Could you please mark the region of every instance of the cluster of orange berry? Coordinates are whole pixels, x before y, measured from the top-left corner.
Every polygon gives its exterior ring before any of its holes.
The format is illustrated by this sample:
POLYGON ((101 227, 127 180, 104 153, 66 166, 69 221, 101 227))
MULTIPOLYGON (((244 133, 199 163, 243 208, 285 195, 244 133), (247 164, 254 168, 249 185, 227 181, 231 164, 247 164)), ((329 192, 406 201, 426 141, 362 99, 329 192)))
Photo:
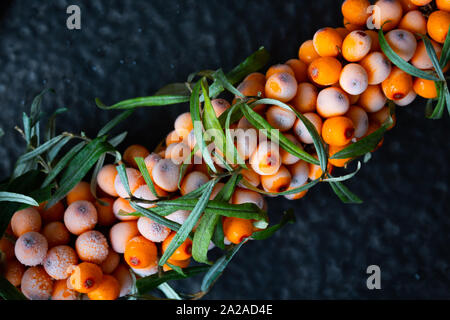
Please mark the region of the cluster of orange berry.
MULTIPOLYGON (((176 233, 170 229, 146 217, 133 215, 129 191, 142 208, 153 208, 158 197, 150 190, 135 160, 138 156, 143 159, 158 196, 172 199, 188 194, 211 180, 211 174, 206 163, 189 164, 182 175, 181 165, 173 160, 173 156, 191 157, 196 145, 190 113, 183 113, 176 119, 173 131, 168 134, 162 147, 151 154, 144 146, 134 145, 127 148, 123 155, 128 186, 124 184, 114 164, 105 165, 96 176, 98 198, 94 197, 87 182, 81 182, 66 195, 65 206, 62 201, 47 209, 44 202, 39 208, 30 208, 16 212, 11 221, 10 228, 0 242, 0 249, 6 257, 5 277, 15 286, 20 286, 23 294, 30 299, 79 299, 81 294, 90 299, 113 299, 130 294, 133 287, 133 275, 143 277, 158 273, 158 257, 164 252, 176 233)), ((252 72, 236 87, 243 96, 275 99, 288 104, 308 119, 328 146, 330 156, 372 133, 390 117, 390 109, 386 106, 388 98, 401 106, 409 105, 418 95, 427 98, 435 98, 437 94, 434 82, 426 79, 415 78, 393 65, 382 52, 376 31, 365 29, 371 15, 368 0, 345 0, 342 6, 345 27, 319 29, 311 40, 306 41, 300 46, 298 57, 270 67, 265 74, 252 72)), ((375 4, 372 23, 382 26, 386 39, 393 50, 402 58, 421 70, 431 70, 433 65, 422 40, 418 40, 417 33, 430 35, 435 52, 440 56, 450 23, 450 0, 436 0, 438 10, 426 17, 417 6, 428 5, 432 0, 379 0, 375 4)), ((243 178, 230 200, 232 204, 252 203, 264 211, 267 207, 265 197, 254 189, 261 187, 262 193, 274 194, 300 187, 321 177, 323 173, 319 165, 307 163, 283 149, 275 148, 272 141, 264 141, 254 146, 239 138, 236 144, 239 156, 250 165, 240 171, 243 178)), ((253 110, 265 118, 269 124, 302 149, 312 149, 313 139, 306 127, 293 111, 274 105, 260 104, 253 110)), ((255 221, 233 217, 225 217, 221 220, 226 244, 237 244, 258 230, 255 221)), ((171 266, 185 268, 190 264, 192 242, 188 237, 162 267, 164 271, 171 270, 171 266)), ((232 106, 225 99, 213 99, 211 103, 217 118, 232 106)), ((178 210, 164 217, 182 225, 189 215, 190 211, 178 210)), ((245 130, 255 129, 251 123, 244 117, 230 127, 245 130)), ((351 159, 329 159, 329 173, 334 166, 343 167, 351 159)), ((221 181, 215 185, 210 199, 214 199, 224 185, 221 181)), ((306 195, 305 191, 284 196, 289 199, 299 199, 306 195)), ((224 170, 223 164, 215 158, 218 171, 224 170)), ((237 95, 233 104, 242 98, 237 95)))

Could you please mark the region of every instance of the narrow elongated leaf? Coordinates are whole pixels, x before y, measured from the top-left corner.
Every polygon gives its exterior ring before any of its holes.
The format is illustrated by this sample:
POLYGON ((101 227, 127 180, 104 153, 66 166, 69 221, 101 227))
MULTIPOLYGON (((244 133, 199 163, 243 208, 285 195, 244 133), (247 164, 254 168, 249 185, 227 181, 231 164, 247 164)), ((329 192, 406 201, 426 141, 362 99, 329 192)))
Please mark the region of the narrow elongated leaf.
POLYGON ((272 196, 279 196, 296 194, 309 189, 321 181, 321 178, 314 180, 302 186, 285 191, 277 193, 269 192, 266 191, 253 186, 253 185, 244 180, 243 179, 241 183, 248 189, 257 192, 261 194, 272 196))
POLYGON ((347 203, 354 203, 359 204, 364 202, 357 196, 348 189, 345 185, 340 182, 329 182, 329 183, 333 190, 336 194, 340 198, 342 202, 347 203))
POLYGON ((358 161, 357 167, 355 171, 351 173, 339 177, 335 177, 323 179, 324 182, 340 182, 348 180, 354 177, 359 171, 361 167, 361 163, 362 162, 358 161))
POLYGON ((104 155, 101 155, 99 159, 98 159, 91 177, 90 184, 90 190, 93 196, 97 199, 97 177, 104 164, 106 156, 106 154, 102 154, 104 155))
POLYGON ((444 68, 446 66, 450 59, 450 25, 447 34, 442 50, 442 52, 440 60, 440 64, 441 68, 444 68))
POLYGON ((236 110, 240 110, 240 106, 236 104, 229 109, 231 109, 227 116, 225 124, 225 131, 227 149, 228 148, 232 147, 232 154, 228 156, 230 157, 231 156, 233 161, 237 161, 235 163, 239 164, 243 168, 247 169, 247 167, 244 160, 240 156, 234 144, 234 140, 231 134, 230 125, 231 127, 231 119, 234 111, 236 110))
POLYGON ((118 174, 119 177, 123 185, 129 196, 130 197, 132 197, 132 193, 130 188, 128 179, 125 165, 123 164, 121 164, 117 166, 116 167, 118 174))
POLYGON ((179 230, 172 239, 163 254, 159 262, 159 266, 163 266, 166 262, 172 255, 179 246, 186 240, 193 228, 196 224, 201 215, 204 211, 207 205, 212 191, 218 180, 215 179, 208 182, 207 183, 208 186, 205 191, 197 202, 195 206, 192 211, 179 230))
POLYGON ((438 76, 441 81, 445 81, 445 77, 439 63, 436 53, 432 44, 428 37, 424 36, 425 35, 420 35, 424 43, 428 56, 429 56, 432 63, 438 76))
POLYGON ((139 107, 144 107, 163 106, 177 104, 187 102, 189 101, 189 96, 183 95, 154 95, 154 96, 134 98, 125 100, 110 106, 107 106, 100 101, 98 97, 95 99, 96 105, 100 108, 105 110, 118 109, 133 109, 139 107))
POLYGON ((72 159, 86 144, 86 142, 82 141, 76 145, 68 152, 63 156, 57 164, 52 170, 46 177, 41 187, 45 187, 49 185, 58 175, 66 166, 72 159))
POLYGON ((0 297, 5 300, 27 300, 27 298, 14 286, 6 279, 2 276, 0 274, 0 297))
POLYGON ((211 287, 232 259, 239 250, 248 240, 246 237, 242 242, 235 246, 223 256, 217 260, 214 264, 207 272, 204 277, 202 282, 201 289, 204 292, 208 292, 211 287))
MULTIPOLYGON (((443 115, 445 108, 445 95, 440 93, 444 90, 443 88, 443 83, 441 82, 435 82, 438 95, 438 101, 433 110, 432 105, 432 101, 429 106, 429 108, 427 104, 426 115, 426 117, 430 119, 441 119, 443 115)), ((428 100, 431 101, 433 100, 428 100)))
POLYGON ((108 141, 113 147, 117 147, 119 144, 123 142, 123 141, 126 137, 128 133, 129 132, 122 132, 122 133, 108 140, 108 141))
POLYGON ((159 198, 159 196, 156 190, 151 177, 145 164, 145 162, 143 158, 141 157, 137 157, 134 159, 147 185, 151 191, 153 195, 157 198, 159 198))
POLYGON ((58 136, 50 140, 33 150, 23 155, 18 159, 18 163, 24 162, 32 159, 42 154, 61 141, 65 136, 61 135, 58 136))
POLYGON ((22 194, 10 192, 0 192, 0 202, 12 202, 16 203, 27 204, 33 206, 39 206, 39 204, 32 198, 28 196, 22 194))
POLYGON ((279 139, 279 144, 281 148, 282 148, 291 154, 307 162, 319 165, 319 161, 289 140, 281 133, 277 129, 277 131, 261 116, 250 108, 248 105, 244 104, 241 108, 242 111, 247 120, 256 128, 260 130, 267 130, 267 138, 272 139, 275 132, 276 132, 279 139))
POLYGON ((114 151, 114 149, 110 144, 106 142, 106 135, 93 140, 74 156, 68 165, 61 178, 60 185, 53 196, 48 202, 46 207, 48 208, 54 205, 58 201, 62 199, 75 185, 83 179, 88 172, 95 164, 100 157, 105 153, 110 151, 114 151))
POLYGON ((288 209, 284 214, 281 221, 277 224, 270 227, 264 230, 254 232, 251 237, 255 240, 264 240, 269 238, 285 225, 288 223, 293 224, 295 221, 294 209, 288 209))
POLYGON ((419 69, 407 62, 403 59, 391 48, 384 35, 381 28, 378 33, 378 38, 380 45, 383 52, 389 59, 392 63, 407 73, 413 76, 421 78, 435 81, 439 81, 439 78, 432 74, 419 69))
POLYGON ((193 127, 196 144, 199 148, 202 154, 204 160, 208 166, 213 172, 217 171, 213 162, 210 154, 204 140, 201 116, 199 102, 199 96, 201 84, 201 80, 196 83, 193 89, 190 101, 190 112, 193 123, 193 127))
POLYGON ((48 150, 47 154, 47 158, 49 162, 52 162, 57 156, 61 150, 72 138, 71 136, 66 136, 57 143, 52 147, 48 150))
POLYGON ((158 286, 158 289, 161 290, 168 299, 177 300, 182 300, 181 298, 175 290, 166 282, 158 286))
POLYGON ((45 135, 45 139, 48 140, 49 140, 55 137, 56 135, 56 117, 61 114, 68 111, 68 109, 66 108, 58 108, 50 117, 47 123, 47 126, 45 135))
POLYGON ((195 266, 193 267, 185 268, 183 271, 185 276, 181 275, 175 271, 171 270, 163 273, 162 275, 156 274, 146 277, 141 278, 136 281, 136 286, 139 293, 143 294, 147 293, 153 289, 157 288, 160 285, 168 281, 181 279, 191 277, 199 274, 204 273, 209 269, 209 266, 195 266))
MULTIPOLYGON (((220 219, 220 215, 216 213, 212 212, 205 213, 201 219, 199 224, 194 235, 192 249, 192 255, 195 260, 199 262, 205 263, 209 263, 207 256, 208 250, 216 225, 220 219)), ((228 202, 231 197, 236 186, 240 179, 241 175, 234 174, 224 186, 213 200, 228 202)), ((223 245, 223 238, 222 243, 223 245)))
POLYGON ((138 215, 139 216, 143 216, 149 218, 154 221, 164 226, 165 226, 174 231, 178 231, 180 229, 181 225, 176 222, 172 221, 157 214, 150 210, 143 208, 133 201, 130 201, 130 203, 131 207, 137 211, 138 215))
POLYGON ((122 112, 111 120, 103 127, 98 131, 97 137, 99 137, 109 133, 113 128, 126 119, 135 111, 134 109, 130 109, 123 112, 122 112))
POLYGON ((219 84, 230 92, 237 96, 244 98, 245 96, 230 83, 225 75, 222 70, 223 69, 218 69, 212 76, 219 84))

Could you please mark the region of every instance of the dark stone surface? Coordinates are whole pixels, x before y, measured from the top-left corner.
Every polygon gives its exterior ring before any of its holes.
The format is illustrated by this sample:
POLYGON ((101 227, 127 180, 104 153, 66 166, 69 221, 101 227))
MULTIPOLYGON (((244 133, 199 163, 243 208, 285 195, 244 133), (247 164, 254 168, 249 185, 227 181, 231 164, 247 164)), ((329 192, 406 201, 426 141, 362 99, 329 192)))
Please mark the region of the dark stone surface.
MULTIPOLYGON (((11 173, 14 161, 23 150, 22 140, 12 127, 21 121, 21 112, 27 111, 33 97, 45 87, 55 88, 56 94, 45 97, 45 110, 49 112, 57 107, 69 107, 71 112, 60 117, 59 130, 78 131, 83 130, 92 135, 98 127, 117 113, 98 110, 92 100, 100 96, 107 104, 127 98, 148 95, 167 83, 184 80, 192 71, 222 67, 227 71, 263 44, 272 54, 273 62, 282 62, 296 55, 301 42, 312 37, 314 31, 323 26, 337 26, 341 23, 340 0, 295 1, 135 1, 127 0, 73 1, 58 0, 46 1, 17 0, 13 2, 3 1, 0 22, 0 125, 6 133, 0 144, 0 175, 3 179, 11 173), (82 12, 82 28, 79 32, 66 30, 66 7, 70 4, 80 4, 82 12)), ((397 127, 387 134, 384 145, 347 185, 366 201, 361 205, 342 205, 326 185, 315 188, 302 200, 293 203, 282 199, 270 200, 273 221, 286 208, 295 207, 298 221, 267 241, 250 243, 240 251, 207 298, 259 299, 338 298, 450 298, 450 235, 448 143, 449 120, 431 121, 423 118, 424 105, 421 99, 409 107, 399 108, 397 127), (382 272, 382 290, 374 292, 366 289, 366 267, 371 264, 380 265, 382 272)), ((145 109, 135 113, 121 128, 129 131, 127 143, 142 143, 151 148, 170 130, 176 115, 188 107, 184 105, 176 107, 145 109)), ((175 285, 187 292, 198 291, 198 280, 175 285)))

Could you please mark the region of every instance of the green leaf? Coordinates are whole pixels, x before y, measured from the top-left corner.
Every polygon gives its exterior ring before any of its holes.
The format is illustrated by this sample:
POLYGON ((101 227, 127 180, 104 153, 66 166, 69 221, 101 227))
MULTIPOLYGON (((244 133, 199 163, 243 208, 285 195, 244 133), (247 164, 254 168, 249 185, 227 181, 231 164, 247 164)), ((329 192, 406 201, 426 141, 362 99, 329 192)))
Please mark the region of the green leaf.
POLYGON ((342 202, 347 203, 354 203, 359 204, 364 202, 357 196, 348 189, 345 185, 340 182, 329 182, 329 183, 333 190, 336 194, 340 198, 342 202))
POLYGON ((439 78, 432 74, 419 69, 407 62, 403 59, 391 48, 384 35, 381 28, 378 33, 378 38, 380 45, 383 52, 389 59, 392 63, 407 73, 413 76, 421 78, 435 81, 439 81, 439 78))
POLYGON ((104 165, 106 154, 102 154, 104 155, 101 155, 99 159, 98 159, 93 172, 91 176, 90 185, 90 190, 93 196, 97 199, 97 177, 100 171, 104 165))
POLYGON ((227 254, 218 259, 211 267, 207 272, 204 277, 202 282, 201 289, 203 292, 207 292, 218 278, 237 252, 248 240, 247 238, 227 252, 227 254))
POLYGON ((199 102, 199 95, 201 84, 201 80, 196 83, 193 89, 190 101, 190 111, 193 124, 194 135, 196 140, 196 144, 201 151, 203 159, 213 172, 217 171, 213 162, 210 154, 204 140, 202 123, 199 102))
POLYGON ((186 83, 173 83, 165 86, 159 89, 155 94, 156 95, 166 95, 185 96, 190 96, 190 91, 186 83))
POLYGON ((0 192, 0 202, 12 202, 16 203, 27 204, 33 206, 39 206, 39 203, 38 203, 32 198, 28 196, 22 194, 10 192, 0 192))
POLYGON ((288 223, 293 224, 295 221, 294 209, 289 209, 284 213, 280 223, 279 223, 268 228, 264 230, 254 232, 251 237, 255 240, 264 240, 269 238, 285 225, 288 223))
POLYGON ((54 160, 61 150, 72 138, 71 136, 67 136, 62 139, 56 144, 48 150, 47 155, 48 162, 52 162, 54 160))
POLYGON ((0 297, 5 300, 27 300, 27 298, 14 286, 6 279, 2 276, 0 274, 0 297))
POLYGON ((55 137, 56 135, 56 117, 61 114, 68 111, 68 109, 66 108, 58 108, 50 117, 47 123, 47 125, 45 137, 46 140, 49 140, 55 137))
POLYGON ((148 209, 143 208, 133 201, 130 201, 130 203, 131 207, 137 211, 136 213, 128 214, 129 215, 143 216, 149 218, 154 221, 164 226, 165 226, 174 231, 178 231, 180 229, 181 225, 176 222, 170 220, 160 215, 159 215, 148 209))
POLYGON ((53 196, 48 202, 46 207, 48 208, 54 205, 58 201, 65 197, 66 194, 75 187, 78 182, 80 182, 103 154, 110 151, 114 151, 114 148, 110 144, 106 142, 106 136, 100 137, 93 140, 74 156, 65 170, 61 178, 60 185, 53 196))
POLYGON ((239 96, 243 98, 245 97, 240 91, 231 84, 223 72, 222 69, 218 69, 212 76, 220 85, 230 92, 237 96, 239 96))
MULTIPOLYGON (((208 249, 216 226, 220 219, 220 215, 216 213, 212 212, 206 212, 202 217, 194 235, 192 249, 192 255, 195 260, 199 262, 206 263, 210 263, 207 258, 208 249)), ((232 195, 239 181, 241 176, 235 173, 224 186, 213 200, 228 202, 232 195)), ((222 239, 222 246, 223 244, 223 237, 222 239)))
POLYGON ((119 177, 122 183, 130 198, 132 197, 132 193, 130 188, 128 179, 125 165, 123 164, 119 164, 121 165, 117 165, 116 167, 118 174, 119 177))
POLYGON ((349 174, 342 176, 323 179, 324 182, 340 182, 348 180, 352 178, 358 173, 361 168, 361 163, 362 162, 358 161, 356 170, 353 172, 349 174))
POLYGON ((139 293, 143 294, 147 293, 153 289, 157 288, 161 284, 173 280, 177 280, 190 277, 206 272, 209 268, 209 266, 195 266, 193 267, 185 268, 183 271, 185 276, 181 275, 175 271, 172 270, 165 272, 160 276, 159 274, 155 274, 147 277, 141 278, 136 281, 136 286, 139 293))
POLYGON ((445 108, 445 94, 441 94, 442 90, 446 90, 442 88, 447 86, 446 85, 444 86, 442 82, 435 82, 437 90, 438 96, 438 101, 436 105, 433 110, 432 104, 432 100, 428 100, 431 101, 429 105, 427 103, 426 113, 426 117, 430 119, 441 119, 443 115, 445 108))
POLYGON ((168 299, 177 300, 182 300, 181 298, 175 290, 166 282, 158 286, 158 289, 161 290, 168 299))
POLYGON ((230 125, 231 127, 232 116, 235 110, 240 110, 240 105, 236 104, 231 107, 226 119, 225 124, 225 132, 227 149, 228 151, 229 146, 232 146, 232 151, 231 155, 228 156, 233 158, 232 159, 233 163, 237 163, 238 164, 242 167, 246 169, 247 169, 245 162, 240 156, 234 144, 234 140, 231 134, 230 125))
POLYGON ((427 53, 430 58, 435 70, 441 81, 445 81, 445 77, 441 68, 435 51, 433 45, 432 45, 430 40, 426 36, 422 35, 420 35, 424 43, 427 53))
POLYGON ((99 137, 109 133, 113 128, 126 119, 132 114, 134 113, 135 109, 131 109, 123 112, 118 115, 108 122, 105 126, 100 129, 97 135, 97 137, 99 137))
POLYGON ((125 100, 110 106, 107 106, 100 101, 99 98, 95 98, 96 105, 100 108, 105 110, 118 109, 133 109, 139 107, 146 107, 161 106, 177 104, 187 102, 189 101, 189 96, 183 95, 155 95, 153 96, 145 97, 141 97, 130 99, 125 100))
POLYGON ((68 152, 63 156, 57 164, 52 170, 46 177, 41 187, 45 187, 49 185, 58 175, 66 166, 71 160, 86 144, 86 142, 82 141, 76 145, 68 152))
POLYGON ((307 162, 319 165, 319 161, 309 154, 302 149, 301 149, 277 130, 272 127, 264 118, 254 111, 247 105, 243 104, 241 108, 244 114, 247 119, 256 129, 263 130, 267 130, 267 137, 272 140, 275 133, 279 139, 279 145, 285 150, 291 154, 307 162))
POLYGON ((172 264, 168 262, 165 264, 167 265, 176 272, 184 277, 186 277, 186 274, 184 273, 182 268, 178 266, 172 264))
POLYGON ((446 66, 450 59, 450 25, 447 34, 442 50, 442 52, 440 60, 440 64, 441 68, 444 68, 446 66))
POLYGON ((60 135, 50 140, 33 150, 19 157, 18 163, 24 162, 32 159, 42 154, 61 141, 65 136, 64 135, 60 135))
POLYGON ((156 190, 151 177, 145 164, 145 162, 143 158, 141 157, 136 157, 135 160, 136 164, 137 164, 140 171, 147 185, 151 191, 153 195, 157 198, 159 198, 159 196, 156 190))
POLYGON ((208 203, 211 194, 214 187, 218 180, 214 179, 206 183, 208 186, 205 191, 197 202, 195 206, 192 211, 179 230, 172 239, 159 261, 159 265, 163 266, 166 262, 172 255, 175 251, 186 239, 196 224, 201 215, 204 211, 208 203))
POLYGON ((123 142, 123 141, 126 137, 128 133, 129 132, 122 132, 122 133, 108 140, 108 141, 113 147, 117 147, 119 144, 123 142))
POLYGON ((311 188, 322 180, 319 178, 301 186, 293 189, 277 193, 269 192, 266 191, 253 186, 245 180, 242 180, 242 184, 248 189, 265 195, 274 196, 290 195, 302 192, 311 188))

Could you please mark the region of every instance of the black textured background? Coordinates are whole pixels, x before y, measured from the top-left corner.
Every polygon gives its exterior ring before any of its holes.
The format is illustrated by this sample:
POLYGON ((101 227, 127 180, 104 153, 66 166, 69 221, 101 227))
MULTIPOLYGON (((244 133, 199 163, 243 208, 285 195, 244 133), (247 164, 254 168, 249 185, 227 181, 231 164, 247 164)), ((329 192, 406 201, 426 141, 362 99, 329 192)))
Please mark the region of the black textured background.
MULTIPOLYGON (((23 150, 21 138, 12 128, 21 121, 21 113, 28 110, 33 97, 45 87, 55 88, 57 94, 45 96, 44 106, 48 112, 58 107, 70 107, 70 112, 60 118, 58 130, 83 131, 90 135, 117 113, 98 110, 92 100, 98 96, 107 104, 131 97, 149 95, 165 84, 183 80, 193 71, 222 67, 227 71, 263 44, 271 52, 273 62, 282 62, 296 55, 301 42, 311 37, 319 27, 341 25, 340 1, 333 0, 295 1, 190 0, 180 1, 102 0, 98 1, 34 0, 3 1, 0 5, 0 125, 6 132, 0 143, 0 179, 10 175, 14 161, 23 150), (82 11, 82 28, 79 32, 66 30, 66 7, 71 4, 79 4, 82 11)), ((302 200, 295 202, 279 199, 269 201, 273 219, 277 219, 277 213, 294 206, 298 220, 268 241, 250 243, 240 251, 207 298, 311 299, 364 298, 450 298, 450 252, 449 167, 448 116, 439 121, 424 120, 422 100, 397 111, 397 127, 388 133, 384 145, 352 181, 346 184, 366 201, 361 205, 343 205, 326 185, 315 188, 302 200), (380 265, 382 272, 382 291, 369 291, 366 287, 366 267, 371 264, 380 265)), ((187 105, 139 110, 121 127, 130 133, 126 143, 142 143, 151 148, 171 130, 176 114, 188 109, 187 105)), ((185 291, 196 292, 199 281, 189 280, 175 286, 185 291)))

